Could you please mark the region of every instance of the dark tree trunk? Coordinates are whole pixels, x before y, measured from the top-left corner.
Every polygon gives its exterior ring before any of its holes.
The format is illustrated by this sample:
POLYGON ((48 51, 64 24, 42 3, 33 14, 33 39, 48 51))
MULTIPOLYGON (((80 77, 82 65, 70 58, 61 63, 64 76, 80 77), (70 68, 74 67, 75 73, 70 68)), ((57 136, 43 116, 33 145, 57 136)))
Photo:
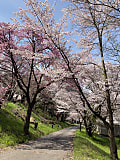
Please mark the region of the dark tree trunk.
POLYGON ((1 110, 2 103, 0 100, 0 108, 1 110))
POLYGON ((112 126, 108 129, 108 133, 110 142, 110 157, 114 160, 118 160, 117 149, 117 147, 115 141, 114 131, 114 127, 112 126))
POLYGON ((80 126, 80 130, 81 132, 81 128, 82 122, 79 122, 80 126))
POLYGON ((84 122, 86 133, 89 137, 92 137, 93 133, 92 135, 92 129, 90 125, 88 124, 86 123, 88 123, 85 118, 83 120, 84 122))
POLYGON ((93 135, 91 126, 87 126, 86 130, 86 134, 87 133, 89 137, 92 137, 93 135))
POLYGON ((117 148, 115 140, 114 129, 113 117, 113 113, 111 105, 110 96, 109 90, 107 88, 106 93, 106 95, 108 107, 109 117, 109 123, 108 132, 110 143, 110 155, 113 160, 118 160, 117 148))
POLYGON ((33 108, 29 103, 28 108, 26 117, 26 121, 24 125, 24 133, 25 135, 29 135, 29 131, 30 119, 32 111, 32 107, 33 108))

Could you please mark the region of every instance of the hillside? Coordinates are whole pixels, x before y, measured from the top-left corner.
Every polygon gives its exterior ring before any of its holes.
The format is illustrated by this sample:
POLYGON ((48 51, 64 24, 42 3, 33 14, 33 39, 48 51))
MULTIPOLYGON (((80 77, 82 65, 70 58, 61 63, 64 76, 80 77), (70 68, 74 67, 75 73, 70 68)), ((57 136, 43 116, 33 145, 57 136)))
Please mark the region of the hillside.
MULTIPOLYGON (((59 122, 54 125, 52 129, 52 125, 48 123, 45 124, 44 122, 45 120, 48 121, 40 115, 36 115, 35 113, 32 113, 31 120, 31 122, 37 122, 38 124, 37 130, 34 129, 34 123, 31 123, 30 126, 30 134, 29 136, 25 136, 23 131, 25 115, 27 110, 25 106, 21 104, 14 104, 10 102, 8 103, 3 105, 1 109, 0 110, 0 148, 4 148, 10 146, 14 146, 18 144, 26 142, 32 139, 35 139, 42 136, 50 133, 61 129, 61 125, 59 122)), ((62 124, 63 127, 67 127, 67 123, 65 126, 62 124)))

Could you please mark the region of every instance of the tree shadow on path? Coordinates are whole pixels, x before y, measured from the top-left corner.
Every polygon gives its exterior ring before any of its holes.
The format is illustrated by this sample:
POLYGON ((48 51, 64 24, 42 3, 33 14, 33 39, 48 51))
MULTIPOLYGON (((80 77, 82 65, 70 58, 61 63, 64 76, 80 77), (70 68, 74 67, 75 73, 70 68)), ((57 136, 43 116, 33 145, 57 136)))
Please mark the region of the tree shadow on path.
POLYGON ((48 135, 41 138, 37 139, 33 141, 31 141, 15 148, 15 149, 30 150, 42 149, 55 150, 62 150, 66 151, 68 150, 72 150, 73 144, 73 134, 68 135, 63 133, 57 134, 53 134, 55 133, 48 135))

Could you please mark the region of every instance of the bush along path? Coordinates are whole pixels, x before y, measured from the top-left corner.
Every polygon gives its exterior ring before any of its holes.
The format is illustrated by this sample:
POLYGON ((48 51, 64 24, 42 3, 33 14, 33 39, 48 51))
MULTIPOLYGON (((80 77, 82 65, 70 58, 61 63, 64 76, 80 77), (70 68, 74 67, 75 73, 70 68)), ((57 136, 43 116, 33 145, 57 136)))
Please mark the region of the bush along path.
POLYGON ((75 132, 77 128, 76 126, 71 126, 73 127, 66 128, 62 130, 58 131, 42 137, 38 139, 30 141, 26 143, 18 145, 14 148, 0 153, 0 160, 21 160, 55 160, 70 159, 69 157, 73 148, 73 139, 75 132))

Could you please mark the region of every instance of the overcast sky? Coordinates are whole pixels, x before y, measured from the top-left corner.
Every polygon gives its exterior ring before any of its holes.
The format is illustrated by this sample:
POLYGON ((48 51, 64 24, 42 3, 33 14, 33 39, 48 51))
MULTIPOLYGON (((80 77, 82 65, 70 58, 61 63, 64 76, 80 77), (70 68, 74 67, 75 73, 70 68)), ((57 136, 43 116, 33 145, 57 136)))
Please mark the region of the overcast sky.
MULTIPOLYGON (((11 22, 10 17, 12 18, 16 16, 12 13, 19 11, 19 6, 20 8, 24 8, 26 7, 24 3, 24 0, 0 0, 0 22, 11 22)), ((61 2, 61 0, 56 0, 56 5, 55 18, 61 18, 62 16, 61 12, 60 12, 62 8, 63 8, 67 7, 68 3, 69 2, 61 2)), ((48 0, 52 5, 54 2, 54 0, 48 0)), ((44 0, 41 0, 42 3, 44 0)))

